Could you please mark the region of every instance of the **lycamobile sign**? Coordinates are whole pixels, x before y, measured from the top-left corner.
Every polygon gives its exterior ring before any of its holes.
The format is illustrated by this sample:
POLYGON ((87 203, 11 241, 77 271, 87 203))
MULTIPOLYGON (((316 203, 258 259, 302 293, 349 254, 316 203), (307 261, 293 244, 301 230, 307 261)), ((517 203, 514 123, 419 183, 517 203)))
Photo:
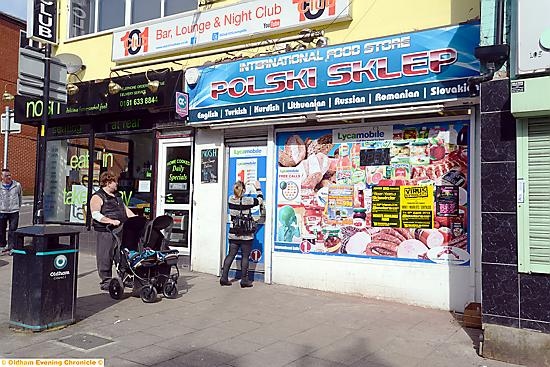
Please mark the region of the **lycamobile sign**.
POLYGON ((393 125, 386 125, 384 126, 370 126, 359 128, 335 129, 333 131, 333 143, 359 142, 363 141, 386 140, 393 140, 393 125))

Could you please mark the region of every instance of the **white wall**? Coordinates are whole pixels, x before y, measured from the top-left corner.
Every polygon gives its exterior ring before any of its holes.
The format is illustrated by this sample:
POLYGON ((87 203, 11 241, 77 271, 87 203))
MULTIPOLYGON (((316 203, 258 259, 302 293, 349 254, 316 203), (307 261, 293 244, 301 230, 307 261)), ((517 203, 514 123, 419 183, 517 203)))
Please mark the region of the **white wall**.
POLYGON ((221 250, 224 212, 223 208, 224 176, 224 161, 223 130, 197 129, 195 139, 194 164, 194 176, 192 217, 191 266, 193 271, 208 273, 218 275, 221 267, 221 250), (218 183, 201 184, 201 150, 218 148, 218 183))
POLYGON ((346 257, 326 256, 299 254, 290 254, 275 252, 273 256, 273 268, 272 279, 274 283, 333 292, 352 294, 433 308, 463 312, 465 305, 474 300, 475 288, 471 280, 472 268, 468 266, 447 266, 439 264, 428 264, 383 260, 361 259, 346 257))

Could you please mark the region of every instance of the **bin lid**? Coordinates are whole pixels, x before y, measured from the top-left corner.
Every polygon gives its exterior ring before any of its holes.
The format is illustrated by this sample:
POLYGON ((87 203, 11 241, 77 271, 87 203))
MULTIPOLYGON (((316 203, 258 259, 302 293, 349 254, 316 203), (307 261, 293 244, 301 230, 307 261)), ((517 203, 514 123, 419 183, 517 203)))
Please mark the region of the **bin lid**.
POLYGON ((49 225, 39 224, 41 225, 36 225, 24 227, 19 228, 15 233, 20 234, 27 236, 43 237, 44 236, 57 236, 70 235, 80 233, 80 231, 76 229, 64 226, 58 225, 49 225))

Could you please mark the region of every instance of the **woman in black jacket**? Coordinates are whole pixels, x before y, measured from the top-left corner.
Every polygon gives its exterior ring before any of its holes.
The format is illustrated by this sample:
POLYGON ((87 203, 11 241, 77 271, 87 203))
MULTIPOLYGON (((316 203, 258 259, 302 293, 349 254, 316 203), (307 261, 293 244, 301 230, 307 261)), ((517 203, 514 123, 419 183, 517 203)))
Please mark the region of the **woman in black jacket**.
POLYGON ((252 287, 253 285, 248 276, 249 258, 252 248, 255 232, 250 230, 253 223, 246 223, 252 219, 251 212, 252 208, 263 204, 263 196, 260 184, 257 180, 254 184, 256 191, 256 198, 244 196, 246 189, 245 184, 241 181, 236 181, 233 187, 233 195, 229 196, 228 203, 229 213, 231 217, 231 223, 228 236, 229 244, 229 252, 224 260, 220 282, 221 286, 229 286, 233 284, 228 280, 229 269, 240 247, 242 253, 241 266, 242 276, 240 284, 242 288, 252 287))

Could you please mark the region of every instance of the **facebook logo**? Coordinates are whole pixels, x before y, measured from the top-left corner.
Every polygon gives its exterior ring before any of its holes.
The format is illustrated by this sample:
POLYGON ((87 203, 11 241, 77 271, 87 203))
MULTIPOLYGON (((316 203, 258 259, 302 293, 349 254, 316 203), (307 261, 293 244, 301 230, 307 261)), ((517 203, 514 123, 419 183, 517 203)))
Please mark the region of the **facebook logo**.
POLYGON ((219 33, 217 32, 212 34, 212 39, 213 41, 217 41, 219 37, 219 33))
POLYGON ((192 45, 196 44, 196 37, 191 37, 190 42, 191 46, 192 45))

